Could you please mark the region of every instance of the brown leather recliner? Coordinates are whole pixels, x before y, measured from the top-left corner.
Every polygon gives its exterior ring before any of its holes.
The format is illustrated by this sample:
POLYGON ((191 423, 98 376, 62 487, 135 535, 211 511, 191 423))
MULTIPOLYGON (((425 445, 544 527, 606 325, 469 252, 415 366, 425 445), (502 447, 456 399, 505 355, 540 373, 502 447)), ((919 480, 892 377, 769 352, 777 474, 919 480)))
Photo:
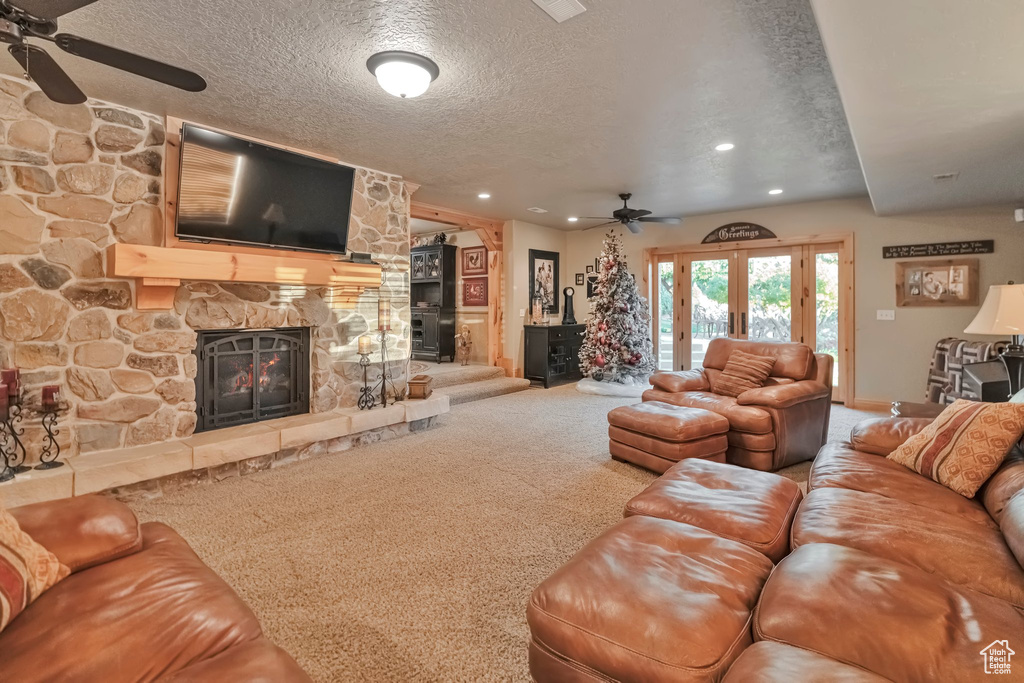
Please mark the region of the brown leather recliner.
POLYGON ((140 524, 133 512, 120 502, 97 496, 84 496, 10 509, 22 529, 71 569, 72 574, 43 594, 14 619, 0 635, 0 679, 28 683, 35 681, 188 681, 192 683, 237 682, 306 682, 311 681, 288 654, 266 639, 254 614, 226 583, 207 567, 176 532, 161 523, 140 524))
POLYGON ((815 354, 809 346, 801 343, 758 342, 720 338, 710 341, 703 368, 686 371, 656 373, 649 379, 654 388, 643 393, 643 401, 659 401, 676 405, 706 409, 729 419, 727 462, 759 470, 773 471, 798 462, 812 459, 827 439, 831 405, 833 358, 825 354, 815 354), (762 356, 773 356, 776 360, 770 376, 763 387, 747 391, 735 398, 714 393, 711 388, 734 350, 762 356))

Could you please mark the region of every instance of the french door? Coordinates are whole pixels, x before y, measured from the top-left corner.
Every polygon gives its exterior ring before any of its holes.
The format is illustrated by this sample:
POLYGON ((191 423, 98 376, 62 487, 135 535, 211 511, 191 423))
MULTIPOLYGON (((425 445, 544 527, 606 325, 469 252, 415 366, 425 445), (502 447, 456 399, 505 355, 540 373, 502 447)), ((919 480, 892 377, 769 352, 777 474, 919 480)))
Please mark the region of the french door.
POLYGON ((853 358, 846 341, 852 317, 852 269, 844 243, 822 243, 754 249, 738 249, 697 252, 656 253, 650 258, 654 282, 650 292, 654 317, 654 338, 659 370, 675 370, 701 367, 710 340, 720 337, 766 341, 800 341, 834 357, 833 399, 841 402, 846 400, 848 361, 853 358))

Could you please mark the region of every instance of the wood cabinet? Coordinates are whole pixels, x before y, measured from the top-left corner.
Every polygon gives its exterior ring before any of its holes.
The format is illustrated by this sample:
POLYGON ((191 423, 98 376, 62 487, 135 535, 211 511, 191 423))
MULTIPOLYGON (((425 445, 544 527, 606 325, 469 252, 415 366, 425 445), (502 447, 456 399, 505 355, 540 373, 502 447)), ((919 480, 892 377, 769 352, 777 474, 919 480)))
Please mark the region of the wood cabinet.
POLYGON ((412 340, 411 351, 413 358, 434 360, 441 363, 442 358, 455 359, 456 291, 456 256, 457 248, 453 245, 431 245, 412 248, 410 256, 410 277, 412 340))
POLYGON ((586 329, 586 325, 526 325, 525 329, 524 378, 541 383, 547 388, 551 385, 581 380, 582 376, 580 368, 579 355, 586 329))

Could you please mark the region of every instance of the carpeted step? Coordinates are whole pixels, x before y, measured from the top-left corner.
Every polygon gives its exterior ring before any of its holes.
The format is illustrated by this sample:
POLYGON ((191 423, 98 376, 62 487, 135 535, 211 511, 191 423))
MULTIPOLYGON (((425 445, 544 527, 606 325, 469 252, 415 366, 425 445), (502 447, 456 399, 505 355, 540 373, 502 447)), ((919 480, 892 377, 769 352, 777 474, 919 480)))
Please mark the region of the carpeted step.
POLYGON ((423 374, 429 374, 433 379, 431 385, 435 389, 485 381, 495 379, 504 378, 505 374, 503 368, 488 366, 471 365, 467 366, 443 367, 443 371, 439 372, 427 371, 423 374))
POLYGON ((449 395, 451 405, 456 405, 517 392, 527 390, 530 386, 530 381, 522 378, 509 378, 503 377, 446 387, 438 392, 449 395))

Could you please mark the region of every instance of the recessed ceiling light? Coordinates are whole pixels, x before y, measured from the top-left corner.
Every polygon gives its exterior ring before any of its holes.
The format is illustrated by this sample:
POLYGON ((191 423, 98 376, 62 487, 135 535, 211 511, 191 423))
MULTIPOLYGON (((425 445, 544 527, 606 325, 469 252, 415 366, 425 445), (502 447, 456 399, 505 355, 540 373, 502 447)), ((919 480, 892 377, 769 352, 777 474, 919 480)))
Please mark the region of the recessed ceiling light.
POLYGON ((779 195, 785 192, 781 189, 773 189, 769 191, 769 195, 779 195))
POLYGON ((548 211, 542 208, 538 207, 531 207, 527 209, 527 210, 531 212, 541 214, 548 213, 548 211))
POLYGON ((415 98, 426 92, 430 85, 439 75, 439 66, 428 58, 414 53, 401 51, 388 51, 375 54, 368 59, 367 64, 369 71, 375 75, 381 87, 388 93, 400 98, 415 98))
POLYGON ((577 217, 569 217, 568 220, 568 222, 573 223, 578 222, 579 218, 577 217))
POLYGON ((479 195, 478 193, 478 198, 484 200, 489 199, 491 198, 491 194, 487 193, 480 193, 479 195))
POLYGON ((715 147, 716 150, 721 152, 733 150, 735 146, 733 143, 722 143, 715 147))

